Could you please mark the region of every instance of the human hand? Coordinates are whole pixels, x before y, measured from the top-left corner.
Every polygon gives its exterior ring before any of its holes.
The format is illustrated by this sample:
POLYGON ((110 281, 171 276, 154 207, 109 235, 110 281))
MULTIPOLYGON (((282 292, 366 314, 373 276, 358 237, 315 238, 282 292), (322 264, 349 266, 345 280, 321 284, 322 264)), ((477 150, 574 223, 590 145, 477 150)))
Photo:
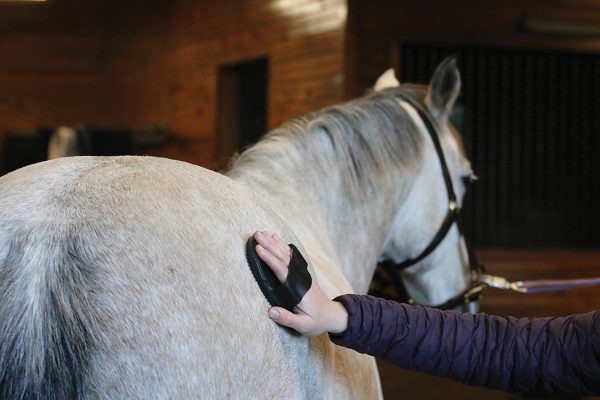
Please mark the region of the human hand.
MULTIPOLYGON (((330 300, 322 291, 317 282, 313 279, 312 285, 300 302, 294 309, 293 313, 281 307, 271 307, 268 314, 271 319, 284 326, 289 327, 306 336, 315 336, 325 332, 338 333, 343 332, 347 327, 348 314, 345 308, 341 303, 330 300)), ((271 269, 280 282, 286 282, 289 264, 291 256, 291 248, 280 238, 274 234, 270 235, 264 232, 257 231, 254 235, 257 245, 255 250, 258 255, 271 269)))

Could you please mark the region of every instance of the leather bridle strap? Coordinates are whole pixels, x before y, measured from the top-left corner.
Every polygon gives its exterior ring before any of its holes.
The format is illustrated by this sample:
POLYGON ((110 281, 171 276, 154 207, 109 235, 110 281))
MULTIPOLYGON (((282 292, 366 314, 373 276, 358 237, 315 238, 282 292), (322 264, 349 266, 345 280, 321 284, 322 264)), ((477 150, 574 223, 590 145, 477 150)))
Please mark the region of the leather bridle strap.
MULTIPOLYGON (((464 236, 460 216, 460 210, 454 190, 450 174, 439 138, 431 117, 425 113, 420 104, 408 97, 401 98, 416 110, 432 141, 439 160, 448 197, 448 209, 443 222, 431 241, 419 255, 398 263, 390 261, 385 261, 379 264, 386 273, 398 297, 411 303, 413 302, 399 273, 401 271, 421 261, 434 251, 445 238, 455 222, 464 242, 471 271, 474 277, 485 271, 483 265, 479 263, 472 247, 464 236)), ((443 309, 453 308, 458 305, 472 302, 479 298, 482 287, 474 280, 464 291, 436 307, 443 309)))
POLYGON ((457 222, 457 218, 459 214, 458 208, 449 208, 445 218, 442 224, 430 243, 417 257, 408 259, 399 263, 393 263, 396 270, 403 270, 421 261, 434 251, 443 240, 454 223, 457 222))
POLYGON ((411 266, 421 261, 437 248, 437 247, 443 240, 452 226, 457 221, 460 211, 453 187, 452 181, 439 138, 431 118, 423 111, 420 105, 415 103, 415 101, 409 98, 403 97, 402 99, 410 104, 417 112, 431 138, 439 160, 448 197, 448 210, 445 218, 432 240, 418 256, 393 265, 396 270, 402 270, 411 266))

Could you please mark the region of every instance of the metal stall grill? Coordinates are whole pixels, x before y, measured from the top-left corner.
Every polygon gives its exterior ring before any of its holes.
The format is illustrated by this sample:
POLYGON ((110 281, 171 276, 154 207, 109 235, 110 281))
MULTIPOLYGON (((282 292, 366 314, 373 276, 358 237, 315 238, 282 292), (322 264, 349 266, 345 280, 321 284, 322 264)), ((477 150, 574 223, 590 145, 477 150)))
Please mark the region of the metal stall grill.
POLYGON ((476 245, 482 247, 526 248, 600 248, 600 164, 598 160, 600 149, 600 55, 514 49, 454 48, 417 44, 403 44, 401 48, 400 77, 403 82, 428 82, 436 65, 447 56, 453 53, 458 58, 463 84, 455 122, 462 133, 467 151, 479 180, 468 194, 465 205, 467 230, 476 245))

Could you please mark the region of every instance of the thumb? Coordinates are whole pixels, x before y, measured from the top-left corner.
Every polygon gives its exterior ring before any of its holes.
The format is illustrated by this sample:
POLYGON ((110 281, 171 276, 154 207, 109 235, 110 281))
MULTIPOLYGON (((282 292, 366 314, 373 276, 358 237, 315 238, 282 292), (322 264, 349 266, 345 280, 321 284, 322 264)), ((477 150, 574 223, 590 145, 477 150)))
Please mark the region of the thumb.
POLYGON ((268 314, 270 318, 279 324, 293 329, 305 335, 308 330, 308 326, 310 322, 307 318, 309 319, 306 315, 300 314, 295 314, 282 307, 273 307, 269 309, 268 314))

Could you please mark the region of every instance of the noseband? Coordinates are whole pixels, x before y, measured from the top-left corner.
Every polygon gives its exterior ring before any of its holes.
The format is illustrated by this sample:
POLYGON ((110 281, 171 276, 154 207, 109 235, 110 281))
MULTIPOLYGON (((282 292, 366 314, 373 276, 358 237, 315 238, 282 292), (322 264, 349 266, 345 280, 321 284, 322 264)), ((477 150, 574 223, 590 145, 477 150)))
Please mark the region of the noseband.
MULTIPOLYGON (((440 227, 428 245, 416 257, 407 259, 399 263, 388 261, 381 262, 379 266, 384 271, 396 294, 395 296, 376 288, 372 288, 371 293, 390 299, 404 302, 413 303, 400 276, 400 272, 416 264, 424 259, 434 251, 444 239, 454 224, 456 224, 460 235, 464 241, 468 257, 468 261, 472 276, 472 282, 463 292, 435 307, 443 309, 450 309, 462 304, 468 304, 478 300, 482 289, 476 282, 476 277, 484 272, 484 266, 478 262, 473 248, 464 237, 460 215, 461 210, 456 197, 448 167, 434 123, 431 117, 423 111, 421 105, 411 98, 402 96, 402 100, 410 104, 417 112, 424 124, 434 145, 441 167, 448 198, 448 203, 446 215, 440 227)), ((383 279, 376 270, 375 281, 383 279)))

